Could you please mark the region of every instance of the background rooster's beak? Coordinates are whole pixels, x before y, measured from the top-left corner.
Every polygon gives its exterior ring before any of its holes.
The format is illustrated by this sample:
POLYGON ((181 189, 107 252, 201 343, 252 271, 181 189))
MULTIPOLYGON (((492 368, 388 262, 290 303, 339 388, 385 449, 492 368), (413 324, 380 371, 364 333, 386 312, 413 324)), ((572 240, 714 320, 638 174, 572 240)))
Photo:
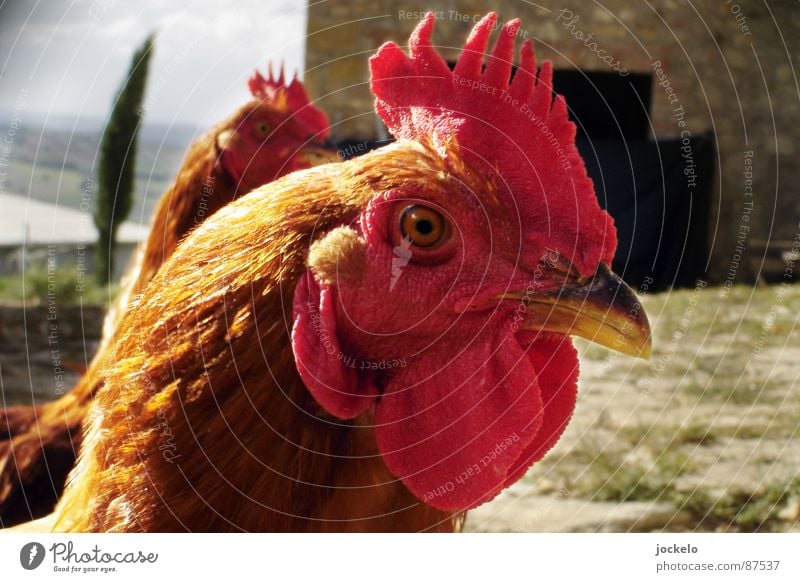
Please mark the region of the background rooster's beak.
POLYGON ((231 129, 226 129, 218 134, 216 140, 216 145, 219 152, 223 151, 233 144, 232 143, 235 137, 235 131, 231 129))
POLYGON ((301 149, 295 159, 300 162, 306 163, 310 166, 315 166, 335 162, 339 162, 344 159, 338 156, 335 148, 324 145, 311 145, 301 149))
POLYGON ((637 297, 630 287, 602 263, 591 279, 571 279, 559 289, 542 293, 505 293, 501 298, 521 301, 526 307, 524 328, 529 329, 579 336, 619 352, 649 360, 652 353, 651 333, 648 319, 637 297))

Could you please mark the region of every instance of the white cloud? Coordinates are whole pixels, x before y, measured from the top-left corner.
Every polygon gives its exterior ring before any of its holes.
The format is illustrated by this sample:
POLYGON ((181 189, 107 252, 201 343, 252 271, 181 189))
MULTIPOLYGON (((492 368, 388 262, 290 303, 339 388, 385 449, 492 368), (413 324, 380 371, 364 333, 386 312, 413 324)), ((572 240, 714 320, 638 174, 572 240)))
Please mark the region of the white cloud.
POLYGON ((153 30, 157 30, 157 42, 151 67, 150 86, 154 91, 148 111, 148 120, 211 123, 227 115, 247 98, 245 80, 256 67, 264 69, 267 59, 285 60, 289 70, 302 67, 305 33, 305 1, 286 0, 282 2, 199 0, 183 2, 168 0, 147 0, 135 3, 118 0, 81 0, 66 6, 54 3, 32 10, 28 7, 0 10, 1 32, 5 39, 0 42, 0 62, 9 59, 0 93, 0 111, 7 110, 21 87, 31 90, 28 108, 32 111, 105 117, 118 84, 125 73, 133 49, 153 30), (19 43, 12 48, 12 39, 21 32, 19 43))

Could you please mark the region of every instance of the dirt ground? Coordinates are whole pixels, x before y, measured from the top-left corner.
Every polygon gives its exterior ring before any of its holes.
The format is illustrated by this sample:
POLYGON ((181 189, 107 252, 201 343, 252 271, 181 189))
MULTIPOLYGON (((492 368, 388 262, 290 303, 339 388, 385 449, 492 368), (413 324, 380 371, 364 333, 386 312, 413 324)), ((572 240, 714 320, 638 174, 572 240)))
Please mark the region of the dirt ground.
POLYGON ((718 288, 699 286, 693 289, 643 297, 654 332, 654 354, 650 363, 611 353, 582 341, 578 342, 581 359, 580 395, 573 420, 555 449, 522 480, 495 500, 470 513, 466 529, 473 531, 800 531, 800 287, 718 288))

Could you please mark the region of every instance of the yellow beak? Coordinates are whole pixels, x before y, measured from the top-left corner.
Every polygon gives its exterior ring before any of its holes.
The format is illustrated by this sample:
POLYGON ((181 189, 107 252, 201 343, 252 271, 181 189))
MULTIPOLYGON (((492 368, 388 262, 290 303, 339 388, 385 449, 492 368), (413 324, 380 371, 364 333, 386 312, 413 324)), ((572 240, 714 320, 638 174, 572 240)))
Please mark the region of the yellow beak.
POLYGON ((594 276, 589 279, 568 278, 568 282, 557 290, 541 293, 514 292, 502 294, 499 299, 520 301, 524 307, 524 328, 568 335, 579 336, 621 353, 649 360, 652 354, 651 332, 647 316, 633 290, 605 265, 601 264, 594 276))
POLYGON ((340 162, 344 159, 337 156, 337 150, 329 147, 316 145, 310 145, 301 149, 297 155, 296 159, 305 163, 312 167, 319 165, 336 162, 340 162))

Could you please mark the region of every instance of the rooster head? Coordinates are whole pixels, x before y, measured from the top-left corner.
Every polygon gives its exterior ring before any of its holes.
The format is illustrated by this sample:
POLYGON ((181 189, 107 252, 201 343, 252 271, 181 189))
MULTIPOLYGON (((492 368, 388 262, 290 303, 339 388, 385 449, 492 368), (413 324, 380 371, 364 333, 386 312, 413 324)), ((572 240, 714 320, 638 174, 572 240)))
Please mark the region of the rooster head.
POLYGON ((430 13, 411 35, 408 56, 394 43, 386 43, 371 60, 371 85, 378 112, 398 142, 340 166, 341 171, 371 194, 353 221, 319 233, 309 251, 307 267, 294 292, 292 346, 299 375, 322 408, 341 420, 369 414, 381 456, 389 469, 419 499, 441 510, 462 511, 488 501, 518 479, 557 442, 572 414, 577 394, 578 360, 570 336, 578 335, 631 355, 650 357, 650 332, 647 319, 632 291, 609 268, 617 244, 613 219, 599 206, 592 183, 575 146, 575 130, 562 97, 552 97, 552 65, 545 61, 538 73, 530 41, 523 43, 518 71, 510 81, 515 38, 521 24, 515 20, 504 25, 484 68, 484 54, 497 17, 490 13, 474 28, 453 71, 430 44, 435 17, 430 13))
POLYGON ((311 102, 304 86, 296 76, 287 85, 283 68, 277 77, 273 77, 272 68, 269 64, 266 78, 257 71, 249 81, 249 88, 253 97, 250 103, 238 111, 235 116, 224 123, 217 135, 216 141, 219 162, 223 168, 239 185, 239 189, 245 192, 289 173, 323 163, 339 161, 334 151, 325 144, 329 134, 328 122, 324 113, 311 102))

